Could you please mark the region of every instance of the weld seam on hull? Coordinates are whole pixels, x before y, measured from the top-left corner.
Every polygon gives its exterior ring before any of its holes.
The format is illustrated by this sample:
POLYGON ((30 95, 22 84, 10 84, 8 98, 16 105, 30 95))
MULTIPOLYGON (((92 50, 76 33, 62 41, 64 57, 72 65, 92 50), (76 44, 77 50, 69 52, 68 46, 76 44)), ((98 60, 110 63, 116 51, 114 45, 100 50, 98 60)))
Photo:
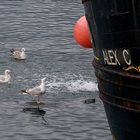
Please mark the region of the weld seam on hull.
POLYGON ((128 99, 122 97, 114 96, 110 94, 109 94, 106 92, 102 90, 101 89, 99 85, 98 87, 100 92, 107 96, 112 97, 110 98, 115 98, 119 100, 122 100, 128 102, 126 101, 131 102, 136 104, 140 104, 140 101, 136 101, 128 99))
POLYGON ((120 82, 116 82, 109 80, 108 80, 99 76, 97 73, 98 72, 95 72, 96 76, 99 80, 103 80, 104 81, 118 86, 130 88, 131 86, 131 88, 140 89, 140 87, 136 86, 128 85, 124 84, 126 85, 122 84, 118 83, 120 82))
POLYGON ((104 102, 117 107, 126 109, 127 110, 128 110, 140 113, 140 110, 135 110, 137 109, 130 108, 126 106, 115 103, 113 103, 109 101, 108 102, 105 98, 104 100, 103 94, 100 93, 99 96, 103 102, 104 102))

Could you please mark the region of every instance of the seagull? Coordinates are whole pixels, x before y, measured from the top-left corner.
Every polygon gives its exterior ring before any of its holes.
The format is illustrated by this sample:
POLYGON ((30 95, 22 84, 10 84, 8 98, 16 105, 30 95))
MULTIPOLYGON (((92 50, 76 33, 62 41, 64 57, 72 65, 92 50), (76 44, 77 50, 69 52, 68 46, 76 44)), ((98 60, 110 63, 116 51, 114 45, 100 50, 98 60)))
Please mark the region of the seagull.
POLYGON ((11 71, 8 69, 7 70, 6 68, 5 73, 4 75, 0 75, 0 83, 9 83, 11 78, 11 74, 10 76, 11 71))
POLYGON ((38 98, 37 100, 37 104, 39 104, 40 103, 39 98, 40 100, 40 95, 41 97, 44 93, 45 94, 46 89, 45 86, 45 82, 46 78, 42 78, 44 79, 41 79, 41 84, 38 86, 36 86, 32 88, 23 89, 20 91, 24 93, 22 94, 30 94, 28 95, 34 96, 38 98))
POLYGON ((15 59, 22 60, 26 59, 25 48, 22 48, 20 51, 13 48, 12 47, 11 52, 12 54, 15 59))

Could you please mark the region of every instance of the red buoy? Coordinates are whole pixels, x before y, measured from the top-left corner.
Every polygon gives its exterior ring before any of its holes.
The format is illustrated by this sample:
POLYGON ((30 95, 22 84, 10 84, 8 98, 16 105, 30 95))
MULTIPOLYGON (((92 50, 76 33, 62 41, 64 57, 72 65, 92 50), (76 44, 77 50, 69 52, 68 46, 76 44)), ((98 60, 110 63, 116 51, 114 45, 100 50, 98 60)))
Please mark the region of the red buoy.
POLYGON ((90 37, 90 33, 88 27, 87 21, 85 17, 86 16, 83 16, 79 19, 78 19, 74 26, 74 32, 73 30, 74 37, 77 43, 86 48, 92 48, 92 45, 90 37))

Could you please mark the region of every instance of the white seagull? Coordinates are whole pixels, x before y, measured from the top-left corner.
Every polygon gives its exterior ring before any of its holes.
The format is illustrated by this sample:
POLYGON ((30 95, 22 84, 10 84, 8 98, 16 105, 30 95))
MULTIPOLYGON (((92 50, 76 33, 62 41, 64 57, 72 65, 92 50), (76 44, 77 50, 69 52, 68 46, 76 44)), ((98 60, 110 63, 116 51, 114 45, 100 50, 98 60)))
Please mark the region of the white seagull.
POLYGON ((11 71, 8 69, 6 71, 5 69, 5 74, 4 75, 0 75, 0 83, 9 83, 11 78, 11 74, 10 76, 11 71))
POLYGON ((29 88, 21 90, 21 92, 25 93, 23 94, 28 94, 32 96, 38 97, 37 102, 38 103, 40 103, 39 99, 41 95, 42 97, 43 93, 44 95, 46 90, 45 86, 45 82, 46 78, 42 78, 44 79, 41 79, 41 84, 38 86, 32 87, 34 88, 29 88))
POLYGON ((15 59, 22 60, 26 59, 25 48, 22 48, 20 51, 16 49, 12 48, 11 51, 12 54, 15 59))

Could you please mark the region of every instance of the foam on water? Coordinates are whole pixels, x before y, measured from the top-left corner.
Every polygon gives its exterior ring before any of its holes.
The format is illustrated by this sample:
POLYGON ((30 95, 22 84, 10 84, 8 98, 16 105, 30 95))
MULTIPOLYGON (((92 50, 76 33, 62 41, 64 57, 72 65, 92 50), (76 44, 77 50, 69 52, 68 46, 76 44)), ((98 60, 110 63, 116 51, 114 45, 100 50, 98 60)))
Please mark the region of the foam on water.
POLYGON ((94 91, 98 91, 97 84, 95 81, 88 80, 86 79, 84 80, 83 76, 79 75, 80 76, 76 75, 78 76, 74 75, 71 75, 71 78, 68 78, 68 73, 67 76, 64 76, 60 78, 55 75, 55 77, 53 77, 54 79, 50 81, 48 81, 46 85, 47 85, 47 89, 50 91, 54 90, 57 91, 61 91, 59 90, 63 91, 61 90, 72 92, 84 91, 88 91, 92 92, 94 91))
POLYGON ((98 91, 97 84, 95 82, 91 81, 86 81, 79 80, 75 81, 71 82, 71 81, 67 83, 66 84, 67 89, 72 92, 75 91, 98 91))

